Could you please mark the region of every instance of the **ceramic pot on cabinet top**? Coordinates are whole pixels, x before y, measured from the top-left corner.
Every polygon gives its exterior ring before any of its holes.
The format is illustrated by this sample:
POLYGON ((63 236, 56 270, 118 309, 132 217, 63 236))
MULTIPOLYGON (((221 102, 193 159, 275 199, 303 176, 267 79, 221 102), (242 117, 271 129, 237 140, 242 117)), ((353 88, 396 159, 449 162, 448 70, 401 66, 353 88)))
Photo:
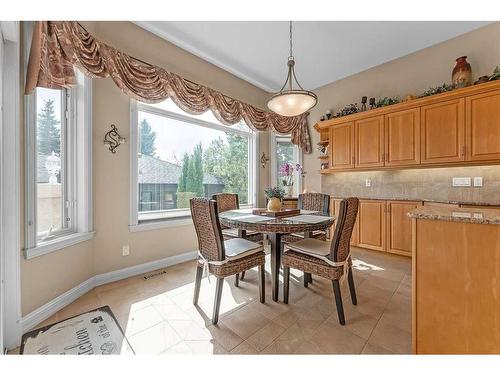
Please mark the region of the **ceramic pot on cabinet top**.
POLYGON ((456 59, 456 64, 452 72, 452 83, 455 88, 460 88, 472 85, 472 72, 470 64, 467 61, 467 56, 462 56, 456 59))

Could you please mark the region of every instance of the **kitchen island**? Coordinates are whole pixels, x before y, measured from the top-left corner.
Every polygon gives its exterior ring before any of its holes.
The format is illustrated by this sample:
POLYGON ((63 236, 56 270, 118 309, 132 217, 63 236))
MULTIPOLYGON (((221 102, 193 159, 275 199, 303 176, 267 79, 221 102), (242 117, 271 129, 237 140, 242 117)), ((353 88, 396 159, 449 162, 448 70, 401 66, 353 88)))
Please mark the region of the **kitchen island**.
POLYGON ((412 325, 413 352, 419 354, 479 354, 500 353, 500 210, 479 208, 431 207, 421 206, 408 214, 412 221, 412 325))

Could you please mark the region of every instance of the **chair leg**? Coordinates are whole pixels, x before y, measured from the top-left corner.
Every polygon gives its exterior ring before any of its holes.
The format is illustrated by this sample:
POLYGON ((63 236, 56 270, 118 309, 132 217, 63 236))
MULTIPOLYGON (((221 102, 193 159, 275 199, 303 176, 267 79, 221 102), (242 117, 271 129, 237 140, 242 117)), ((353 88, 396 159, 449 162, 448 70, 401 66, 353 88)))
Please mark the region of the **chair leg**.
POLYGON ((289 298, 289 293, 290 273, 290 268, 285 266, 284 266, 283 270, 284 290, 284 303, 287 304, 288 304, 289 298))
POLYGON ((313 282, 312 274, 311 273, 307 273, 308 281, 309 284, 312 284, 313 282))
POLYGON ((245 272, 244 270, 241 274, 240 279, 242 282, 244 279, 246 270, 245 272))
POLYGON ((234 284, 237 288, 239 285, 239 276, 240 276, 238 272, 236 275, 235 273, 235 280, 234 284))
POLYGON ((352 268, 349 268, 348 275, 348 281, 351 297, 352 303, 353 305, 357 305, 357 298, 356 294, 354 281, 353 276, 352 268))
POLYGON ((259 280, 259 295, 260 301, 261 303, 265 303, 265 272, 264 265, 260 265, 258 266, 259 280))
POLYGON ((195 285, 193 300, 193 304, 196 305, 197 305, 199 297, 201 282, 203 274, 203 267, 197 266, 196 274, 195 285))
POLYGON ((334 293, 338 316, 339 320, 340 325, 345 325, 345 321, 344 312, 341 294, 340 285, 339 280, 332 280, 332 284, 334 293))
POLYGON ((217 278, 216 289, 214 305, 212 320, 213 325, 217 324, 219 316, 220 305, 221 301, 222 291, 224 282, 224 278, 217 278))
POLYGON ((308 273, 304 272, 303 279, 303 284, 305 288, 309 288, 308 287, 309 280, 308 273))

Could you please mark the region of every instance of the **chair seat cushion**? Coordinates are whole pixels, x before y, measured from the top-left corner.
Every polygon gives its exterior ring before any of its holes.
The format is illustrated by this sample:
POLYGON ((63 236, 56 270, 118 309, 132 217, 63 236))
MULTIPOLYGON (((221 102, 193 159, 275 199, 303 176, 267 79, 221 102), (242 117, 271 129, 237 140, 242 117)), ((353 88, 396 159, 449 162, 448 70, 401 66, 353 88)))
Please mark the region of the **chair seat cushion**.
POLYGON ((330 259, 327 258, 330 253, 330 247, 332 243, 311 238, 303 239, 299 241, 290 243, 285 245, 284 250, 285 253, 290 250, 297 252, 306 254, 323 260, 330 263, 330 259))
POLYGON ((229 261, 233 261, 240 258, 259 252, 263 251, 263 247, 261 244, 255 243, 245 239, 241 238, 236 238, 224 241, 225 253, 226 259, 229 261))

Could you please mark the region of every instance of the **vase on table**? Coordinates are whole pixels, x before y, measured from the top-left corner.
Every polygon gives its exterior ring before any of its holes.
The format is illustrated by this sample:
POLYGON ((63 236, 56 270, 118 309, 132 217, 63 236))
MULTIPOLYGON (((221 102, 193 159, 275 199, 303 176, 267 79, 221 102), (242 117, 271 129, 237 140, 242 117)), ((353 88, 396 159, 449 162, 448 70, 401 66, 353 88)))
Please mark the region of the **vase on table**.
POLYGON ((460 88, 472 85, 472 70, 470 65, 467 61, 467 56, 462 56, 456 59, 456 64, 452 72, 452 83, 455 88, 460 88))
POLYGON ((273 198, 270 198, 267 204, 267 207, 268 211, 275 212, 276 212, 280 211, 282 206, 282 200, 276 197, 271 197, 273 198))
POLYGON ((293 185, 284 185, 285 193, 286 197, 292 197, 293 191, 293 185))

